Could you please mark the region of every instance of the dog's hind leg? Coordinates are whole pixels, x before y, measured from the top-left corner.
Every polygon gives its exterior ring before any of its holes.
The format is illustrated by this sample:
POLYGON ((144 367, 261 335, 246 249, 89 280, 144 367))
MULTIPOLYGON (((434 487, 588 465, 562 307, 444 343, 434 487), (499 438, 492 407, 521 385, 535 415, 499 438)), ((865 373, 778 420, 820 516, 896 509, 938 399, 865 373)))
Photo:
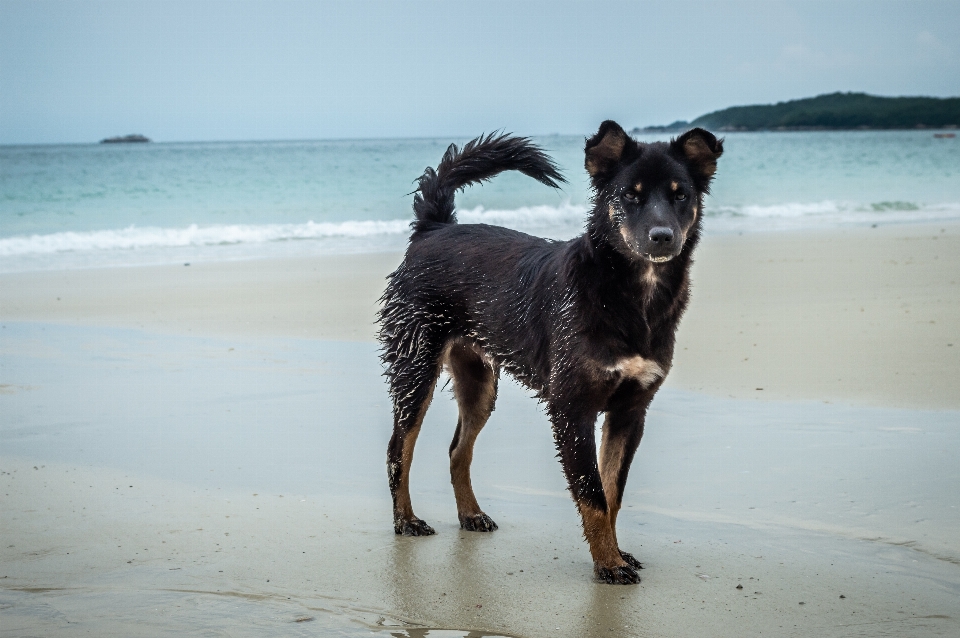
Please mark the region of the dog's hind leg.
POLYGON ((430 404, 440 369, 442 346, 428 343, 419 345, 412 356, 398 359, 391 364, 388 374, 390 382, 390 393, 394 403, 394 430, 388 448, 387 468, 390 488, 393 501, 394 533, 409 536, 433 535, 435 530, 414 514, 409 491, 409 476, 415 445, 423 419, 430 404))
POLYGON ((456 430, 450 447, 450 473, 456 499, 460 524, 464 530, 483 532, 497 530, 497 524, 480 509, 471 485, 470 469, 475 441, 494 408, 498 383, 498 372, 474 347, 455 343, 448 352, 447 363, 454 382, 453 388, 459 410, 459 417, 456 430))

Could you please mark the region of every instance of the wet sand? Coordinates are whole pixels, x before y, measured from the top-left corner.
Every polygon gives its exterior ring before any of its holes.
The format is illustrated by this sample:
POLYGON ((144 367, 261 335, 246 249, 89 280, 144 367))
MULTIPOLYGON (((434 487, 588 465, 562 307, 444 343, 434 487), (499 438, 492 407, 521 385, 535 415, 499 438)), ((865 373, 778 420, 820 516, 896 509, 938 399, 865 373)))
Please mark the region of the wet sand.
POLYGON ((936 341, 956 338, 957 229, 852 230, 822 238, 819 258, 800 248, 820 283, 798 275, 787 248, 801 236, 746 237, 706 243, 698 266, 694 306, 684 323, 680 346, 708 351, 680 356, 671 375, 681 377, 657 396, 626 493, 619 538, 647 566, 637 587, 610 587, 590 582, 590 560, 554 454, 547 421, 537 403, 509 381, 476 450, 474 485, 482 505, 501 527, 494 535, 459 531, 445 453, 457 416, 448 392, 439 391, 421 435, 411 480, 415 509, 439 531, 436 537, 412 539, 393 536, 383 460, 391 416, 369 327, 380 282, 398 256, 320 258, 296 264, 256 262, 0 276, 0 635, 151 635, 180 633, 220 635, 425 636, 956 635, 960 630, 956 601, 960 595, 960 471, 953 452, 960 447, 960 416, 951 393, 959 367, 936 341), (911 262, 870 284, 868 266, 853 262, 857 276, 817 271, 854 234, 884 259, 898 260, 897 246, 919 246, 911 262), (891 395, 884 384, 866 393, 874 360, 904 353, 896 371, 917 371, 924 356, 946 380, 921 372, 933 393, 928 405, 914 385, 891 395), (812 340, 795 367, 766 355, 770 368, 723 369, 744 348, 796 348, 789 337, 812 340), (810 364, 832 358, 858 383, 834 383, 822 397, 810 364), (844 357, 816 344, 854 341, 844 357), (862 324, 849 303, 873 299, 862 324), (856 329, 876 330, 877 342, 858 341, 856 329), (817 298, 819 311, 793 315, 817 298), (938 274, 927 286, 915 282, 931 272, 938 274))

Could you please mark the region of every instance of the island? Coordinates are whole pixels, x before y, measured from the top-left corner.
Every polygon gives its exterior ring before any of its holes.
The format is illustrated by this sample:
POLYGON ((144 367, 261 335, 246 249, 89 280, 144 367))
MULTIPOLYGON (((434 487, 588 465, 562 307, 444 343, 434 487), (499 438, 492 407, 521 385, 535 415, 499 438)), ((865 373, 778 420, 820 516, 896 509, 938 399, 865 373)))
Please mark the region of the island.
POLYGON ((145 136, 138 134, 130 134, 125 136, 120 136, 105 138, 100 141, 101 144, 124 143, 147 143, 152 141, 145 136))
POLYGON ((691 121, 677 121, 668 125, 636 128, 631 132, 666 132, 684 130, 697 126, 717 131, 772 131, 825 130, 955 128, 960 124, 960 97, 943 98, 923 97, 881 97, 863 93, 838 92, 808 98, 761 105, 735 106, 705 114, 691 121))

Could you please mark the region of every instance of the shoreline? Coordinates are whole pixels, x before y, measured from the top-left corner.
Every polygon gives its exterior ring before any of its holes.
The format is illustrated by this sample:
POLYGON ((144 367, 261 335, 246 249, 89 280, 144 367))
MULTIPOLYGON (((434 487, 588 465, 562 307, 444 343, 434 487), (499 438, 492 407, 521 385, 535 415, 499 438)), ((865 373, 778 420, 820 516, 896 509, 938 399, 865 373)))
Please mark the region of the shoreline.
MULTIPOLYGON (((960 222, 929 224, 706 236, 694 257, 692 301, 679 329, 675 361, 666 384, 720 397, 835 401, 917 408, 960 408, 960 394, 955 391, 960 364, 960 266, 960 222)), ((293 337, 373 342, 375 315, 386 277, 402 260, 401 253, 369 253, 193 264, 189 266, 145 266, 0 274, 0 321, 37 321, 75 325, 126 327, 173 334, 293 337)))
MULTIPOLYGON (((207 264, 247 261, 288 261, 326 256, 380 254, 404 251, 409 238, 409 219, 343 220, 326 222, 203 224, 193 223, 181 226, 134 226, 76 231, 61 231, 45 234, 29 233, 0 237, 0 275, 120 268, 176 266, 186 263, 207 264)), ((825 199, 820 201, 748 206, 713 206, 704 236, 710 241, 741 235, 757 236, 828 233, 833 231, 852 232, 866 230, 960 225, 960 202, 922 203, 899 201, 880 201, 864 206, 841 200, 825 199)), ((458 210, 459 224, 480 223, 506 227, 542 238, 564 241, 580 234, 588 206, 565 200, 556 204, 522 206, 512 209, 487 208, 482 205, 458 210), (532 215, 535 221, 517 224, 519 216, 532 215)))

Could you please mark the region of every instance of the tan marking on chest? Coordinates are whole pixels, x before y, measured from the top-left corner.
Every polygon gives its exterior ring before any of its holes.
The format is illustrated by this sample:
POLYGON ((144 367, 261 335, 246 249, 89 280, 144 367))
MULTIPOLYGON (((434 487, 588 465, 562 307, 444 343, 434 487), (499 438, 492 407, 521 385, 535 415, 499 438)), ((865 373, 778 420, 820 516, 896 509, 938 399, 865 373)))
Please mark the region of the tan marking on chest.
POLYGON ((646 359, 638 355, 621 359, 613 366, 606 369, 610 372, 618 373, 624 378, 631 378, 636 380, 644 387, 648 387, 660 379, 664 377, 666 373, 660 365, 654 361, 646 359))
POLYGON ((649 265, 642 276, 644 282, 651 286, 656 286, 659 282, 659 278, 656 271, 655 267, 653 265, 649 265))

